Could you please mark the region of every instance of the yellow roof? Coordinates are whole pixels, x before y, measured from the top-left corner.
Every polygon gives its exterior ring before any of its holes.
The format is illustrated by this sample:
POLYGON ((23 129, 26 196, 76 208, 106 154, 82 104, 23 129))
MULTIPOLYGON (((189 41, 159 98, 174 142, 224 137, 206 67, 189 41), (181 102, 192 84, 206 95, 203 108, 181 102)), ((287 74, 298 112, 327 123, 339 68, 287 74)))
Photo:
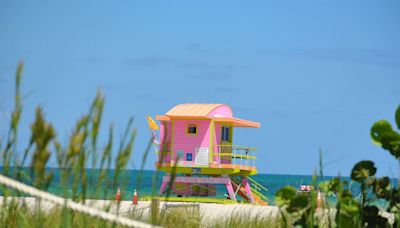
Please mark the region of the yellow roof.
POLYGON ((168 116, 190 116, 201 117, 205 117, 216 108, 220 106, 222 106, 225 104, 195 104, 190 103, 186 104, 181 104, 176 106, 169 110, 166 114, 168 116))

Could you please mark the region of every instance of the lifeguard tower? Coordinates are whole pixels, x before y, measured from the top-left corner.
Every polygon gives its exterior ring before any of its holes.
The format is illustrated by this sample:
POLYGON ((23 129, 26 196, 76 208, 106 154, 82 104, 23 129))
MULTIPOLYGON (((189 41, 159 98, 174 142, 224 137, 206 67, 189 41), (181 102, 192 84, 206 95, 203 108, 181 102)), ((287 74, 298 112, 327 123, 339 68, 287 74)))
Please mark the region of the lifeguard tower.
POLYGON ((236 201, 236 196, 240 195, 246 202, 267 205, 265 196, 259 190, 265 188, 253 180, 249 176, 256 174, 257 170, 255 164, 255 148, 233 145, 233 131, 236 127, 259 128, 261 123, 235 118, 231 108, 224 104, 181 104, 172 108, 164 115, 156 116, 156 120, 160 121, 160 128, 149 116, 148 118, 158 150, 158 160, 156 164, 157 169, 168 174, 163 177, 160 189, 160 195, 164 194, 171 179, 171 173, 175 170, 175 176, 171 191, 178 196, 216 196, 216 185, 224 185, 231 200, 236 201), (159 130, 159 140, 156 136, 155 130, 159 130))

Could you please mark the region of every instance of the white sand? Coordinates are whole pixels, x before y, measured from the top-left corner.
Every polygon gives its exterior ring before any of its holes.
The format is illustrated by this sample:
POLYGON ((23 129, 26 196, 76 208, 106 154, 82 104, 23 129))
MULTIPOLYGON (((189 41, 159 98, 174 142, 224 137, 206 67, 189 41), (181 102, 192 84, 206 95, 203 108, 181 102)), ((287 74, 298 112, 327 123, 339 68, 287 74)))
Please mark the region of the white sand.
MULTIPOLYGON (((279 210, 277 206, 257 206, 241 204, 228 204, 202 203, 178 202, 167 202, 161 201, 159 205, 160 210, 167 208, 167 212, 175 208, 199 208, 200 213, 202 220, 211 221, 217 219, 227 218, 236 213, 243 214, 250 216, 276 216, 279 210)), ((111 212, 123 215, 133 211, 136 212, 142 212, 144 216, 148 216, 150 212, 151 201, 139 201, 138 205, 132 205, 132 201, 121 201, 120 204, 119 210, 117 209, 117 205, 115 201, 105 200, 87 200, 85 204, 102 209, 111 204, 111 212)), ((25 202, 29 207, 34 208, 37 206, 37 200, 33 197, 15 197, 21 203, 25 202)), ((45 201, 41 201, 41 208, 46 211, 53 209, 56 205, 45 201)), ((5 197, 0 197, 0 206, 3 202, 5 197)))
MULTIPOLYGON (((199 209, 201 221, 200 222, 204 224, 217 220, 221 220, 240 214, 251 217, 257 216, 266 217, 276 216, 279 212, 279 208, 276 206, 259 206, 244 204, 228 204, 202 203, 178 202, 170 202, 160 201, 159 208, 160 212, 171 212, 176 208, 189 210, 182 213, 182 216, 191 216, 189 211, 199 209)), ((137 212, 146 217, 150 215, 151 205, 151 201, 139 201, 138 205, 132 205, 132 201, 121 201, 119 209, 118 209, 116 201, 104 200, 87 200, 86 204, 103 210, 106 207, 111 206, 111 213, 117 213, 123 216, 129 213, 133 213, 137 212)), ((37 208, 37 202, 35 197, 14 197, 18 202, 27 204, 32 209, 37 208)), ((55 204, 44 201, 40 203, 42 210, 47 211, 54 209, 56 205, 55 204)), ((380 214, 383 217, 388 218, 393 225, 394 215, 386 212, 381 211, 380 214)), ((323 210, 318 211, 319 216, 325 217, 328 215, 329 211, 323 210)), ((330 213, 334 221, 335 209, 331 209, 330 213)), ((0 207, 3 203, 5 198, 0 195, 0 207)), ((11 200, 11 196, 6 199, 11 200)))

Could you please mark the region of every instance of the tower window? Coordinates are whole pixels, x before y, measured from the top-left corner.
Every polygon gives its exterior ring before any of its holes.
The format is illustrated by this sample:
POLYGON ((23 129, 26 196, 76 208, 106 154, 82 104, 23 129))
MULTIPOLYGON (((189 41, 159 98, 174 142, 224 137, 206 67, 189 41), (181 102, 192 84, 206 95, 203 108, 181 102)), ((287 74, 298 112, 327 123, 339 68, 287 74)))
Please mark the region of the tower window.
POLYGON ((197 126, 194 124, 189 124, 187 128, 187 134, 193 135, 197 134, 197 126))
POLYGON ((230 141, 230 128, 228 127, 224 127, 223 125, 221 132, 221 137, 222 141, 230 141))

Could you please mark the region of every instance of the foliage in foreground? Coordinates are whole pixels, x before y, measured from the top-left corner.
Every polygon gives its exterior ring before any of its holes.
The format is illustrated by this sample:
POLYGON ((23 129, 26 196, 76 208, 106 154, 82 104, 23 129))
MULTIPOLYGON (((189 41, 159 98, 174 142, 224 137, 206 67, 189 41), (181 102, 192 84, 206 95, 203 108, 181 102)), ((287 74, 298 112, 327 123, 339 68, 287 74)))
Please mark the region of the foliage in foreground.
MULTIPOLYGON (((353 195, 350 189, 350 183, 338 177, 326 182, 321 182, 317 185, 314 180, 314 189, 318 189, 322 194, 326 196, 324 201, 327 202, 327 197, 334 195, 337 199, 333 220, 331 214, 331 209, 322 203, 322 210, 317 209, 318 199, 316 190, 311 191, 309 195, 298 194, 294 188, 289 186, 281 189, 276 193, 275 201, 288 215, 285 219, 292 221, 293 225, 304 227, 318 227, 321 223, 321 217, 327 220, 326 226, 331 227, 400 227, 400 192, 398 186, 393 186, 388 176, 379 178, 375 176, 377 170, 373 161, 363 160, 354 165, 350 175, 351 179, 358 184, 361 194, 359 198, 353 195), (380 204, 388 205, 383 210, 389 214, 394 215, 394 218, 385 217, 381 216, 382 210, 375 205, 380 204), (320 216, 326 212, 328 216, 320 216)), ((386 150, 396 159, 400 161, 400 134, 394 130, 390 123, 385 120, 379 120, 371 127, 371 137, 374 143, 386 150)), ((400 106, 398 106, 395 115, 395 121, 398 129, 400 129, 400 106)))

